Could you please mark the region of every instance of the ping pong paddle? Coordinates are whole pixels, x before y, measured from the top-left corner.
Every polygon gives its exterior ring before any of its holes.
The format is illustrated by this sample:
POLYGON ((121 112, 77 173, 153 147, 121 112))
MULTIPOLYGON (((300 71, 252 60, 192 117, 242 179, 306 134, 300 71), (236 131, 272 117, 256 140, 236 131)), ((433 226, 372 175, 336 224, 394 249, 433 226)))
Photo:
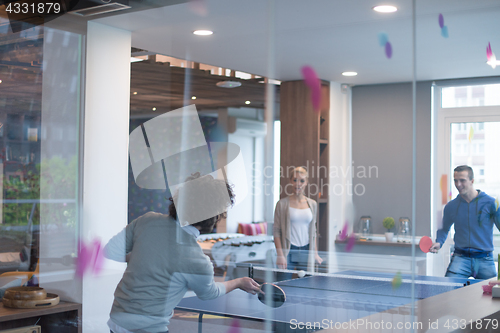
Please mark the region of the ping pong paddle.
POLYGON ((423 253, 428 253, 433 244, 433 242, 431 238, 427 236, 424 236, 420 239, 419 246, 423 253))
POLYGON ((262 303, 275 308, 282 306, 286 300, 286 296, 284 291, 279 287, 273 284, 269 283, 263 283, 261 286, 261 290, 265 293, 259 293, 258 298, 262 303))

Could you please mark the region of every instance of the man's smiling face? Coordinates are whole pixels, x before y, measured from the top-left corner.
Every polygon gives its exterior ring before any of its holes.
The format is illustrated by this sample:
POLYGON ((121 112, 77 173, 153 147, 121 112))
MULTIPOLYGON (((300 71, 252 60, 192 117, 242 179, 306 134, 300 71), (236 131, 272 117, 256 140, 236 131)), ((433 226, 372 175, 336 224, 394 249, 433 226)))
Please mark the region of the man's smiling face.
POLYGON ((460 195, 465 195, 470 192, 473 191, 473 187, 474 179, 469 179, 469 175, 467 171, 463 171, 459 172, 454 172, 454 183, 460 195))

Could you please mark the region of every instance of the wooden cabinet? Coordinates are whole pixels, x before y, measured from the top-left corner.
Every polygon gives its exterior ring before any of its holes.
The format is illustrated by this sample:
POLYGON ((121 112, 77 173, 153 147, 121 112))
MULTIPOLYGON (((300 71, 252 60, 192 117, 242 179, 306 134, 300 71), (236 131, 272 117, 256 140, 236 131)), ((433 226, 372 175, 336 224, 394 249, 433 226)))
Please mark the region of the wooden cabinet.
POLYGON ((81 333, 81 317, 82 307, 80 303, 61 302, 57 305, 52 307, 29 309, 20 309, 6 308, 0 301, 0 330, 36 325, 41 326, 41 332, 48 332, 71 333, 81 333))
POLYGON ((308 87, 302 81, 289 81, 281 83, 280 92, 281 149, 281 165, 283 172, 281 176, 281 198, 287 196, 287 184, 289 184, 289 177, 294 167, 303 166, 307 168, 309 175, 309 185, 305 194, 318 202, 319 251, 328 251, 328 204, 329 176, 329 125, 330 87, 328 82, 321 82, 322 99, 320 113, 316 112, 313 108, 308 87))

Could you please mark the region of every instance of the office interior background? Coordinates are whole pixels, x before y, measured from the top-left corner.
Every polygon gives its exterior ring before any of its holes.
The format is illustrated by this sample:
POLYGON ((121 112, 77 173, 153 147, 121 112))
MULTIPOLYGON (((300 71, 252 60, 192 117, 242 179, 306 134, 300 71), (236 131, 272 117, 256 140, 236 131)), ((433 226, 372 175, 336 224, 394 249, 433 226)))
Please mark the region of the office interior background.
MULTIPOLYGON (((83 332, 105 332, 115 288, 126 265, 106 260, 102 270, 75 277, 78 254, 82 244, 104 244, 133 220, 148 211, 167 213, 170 191, 144 189, 136 185, 129 158, 129 134, 148 120, 187 105, 195 104, 207 142, 232 142, 240 147, 246 170, 227 167, 228 180, 246 182, 247 194, 217 226, 217 233, 237 233, 240 224, 267 222, 267 233, 271 236, 276 202, 285 195, 288 166, 307 166, 311 180, 306 194, 319 203, 319 248, 326 261, 320 269, 332 273, 349 269, 443 277, 453 248, 452 231, 439 254, 426 254, 409 244, 423 236, 434 238, 441 223, 444 204, 458 194, 453 184, 453 167, 466 163, 474 168, 476 187, 497 199, 500 194, 500 63, 493 54, 500 53, 500 2, 493 0, 396 0, 390 2, 398 11, 387 13, 373 11, 378 1, 222 0, 122 0, 111 3, 83 0, 72 11, 45 21, 14 20, 7 15, 7 4, 1 7, 0 24, 0 257, 0 279, 20 276, 23 283, 31 279, 35 271, 39 285, 60 296, 61 301, 79 304, 80 328, 83 332), (347 225, 348 234, 359 234, 361 216, 371 216, 371 235, 384 243, 382 219, 391 215, 396 221, 394 242, 375 246, 356 244, 351 250, 337 237, 347 225), (321 106, 313 106, 312 92, 303 75, 304 66, 312 68, 320 80, 321 106), (412 223, 406 239, 398 238, 398 220, 405 217, 412 223), (193 34, 198 30, 211 30, 209 35, 193 34)), ((212 157, 219 169, 229 164, 223 151, 212 157)), ((495 256, 500 250, 500 231, 494 230, 495 256)))

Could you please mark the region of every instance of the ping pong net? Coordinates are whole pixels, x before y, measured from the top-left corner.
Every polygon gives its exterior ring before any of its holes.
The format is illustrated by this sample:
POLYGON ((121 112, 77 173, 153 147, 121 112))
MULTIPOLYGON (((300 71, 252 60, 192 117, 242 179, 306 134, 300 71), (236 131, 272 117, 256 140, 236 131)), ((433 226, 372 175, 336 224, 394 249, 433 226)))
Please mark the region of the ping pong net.
POLYGON ((305 277, 301 278, 291 278, 297 276, 298 271, 255 266, 250 268, 253 272, 254 278, 266 280, 270 276, 276 276, 277 273, 288 275, 288 279, 276 282, 279 286, 286 287, 293 293, 300 289, 307 289, 309 294, 312 290, 319 291, 321 296, 334 293, 349 293, 382 296, 412 298, 412 289, 414 299, 422 299, 433 296, 465 286, 463 282, 443 281, 445 278, 425 276, 416 276, 412 278, 408 275, 402 275, 400 281, 396 284, 392 283, 396 274, 358 271, 344 271, 336 273, 313 273, 307 272, 305 277))

